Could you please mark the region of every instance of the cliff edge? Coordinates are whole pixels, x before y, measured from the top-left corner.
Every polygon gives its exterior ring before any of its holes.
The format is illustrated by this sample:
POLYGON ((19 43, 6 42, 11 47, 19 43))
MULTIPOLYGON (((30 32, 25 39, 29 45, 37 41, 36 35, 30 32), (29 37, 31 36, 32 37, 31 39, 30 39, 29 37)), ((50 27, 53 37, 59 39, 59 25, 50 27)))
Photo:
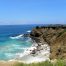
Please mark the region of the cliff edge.
POLYGON ((38 26, 32 30, 30 34, 30 36, 35 42, 44 44, 47 43, 50 47, 50 51, 51 55, 50 53, 50 59, 66 59, 66 27, 64 26, 57 26, 43 27, 45 26, 38 27, 38 26))

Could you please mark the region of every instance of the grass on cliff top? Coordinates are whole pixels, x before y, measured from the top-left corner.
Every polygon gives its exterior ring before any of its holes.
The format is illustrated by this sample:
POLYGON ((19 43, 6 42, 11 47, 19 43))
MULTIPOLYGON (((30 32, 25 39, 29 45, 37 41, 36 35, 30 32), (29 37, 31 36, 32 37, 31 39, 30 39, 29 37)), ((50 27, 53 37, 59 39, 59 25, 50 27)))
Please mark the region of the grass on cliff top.
POLYGON ((26 64, 22 63, 18 63, 14 66, 66 66, 66 61, 60 60, 56 61, 58 62, 52 63, 48 61, 43 62, 39 63, 26 64))

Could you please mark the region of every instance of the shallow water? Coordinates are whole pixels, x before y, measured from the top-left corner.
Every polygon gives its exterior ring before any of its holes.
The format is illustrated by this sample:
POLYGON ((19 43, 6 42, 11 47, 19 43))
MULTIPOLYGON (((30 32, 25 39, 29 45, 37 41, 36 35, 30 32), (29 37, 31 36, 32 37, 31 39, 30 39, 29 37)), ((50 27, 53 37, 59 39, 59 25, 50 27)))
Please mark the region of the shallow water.
POLYGON ((29 33, 28 31, 32 29, 32 28, 36 26, 37 25, 11 25, 13 26, 9 25, 11 26, 0 26, 0 60, 10 60, 15 58, 17 53, 23 53, 25 49, 33 45, 32 44, 32 43, 30 38, 28 37, 24 37, 22 36, 23 37, 18 37, 18 39, 15 38, 16 37, 20 35, 20 34, 24 34, 29 33), (14 38, 15 39, 9 38, 11 37, 14 36, 14 38))

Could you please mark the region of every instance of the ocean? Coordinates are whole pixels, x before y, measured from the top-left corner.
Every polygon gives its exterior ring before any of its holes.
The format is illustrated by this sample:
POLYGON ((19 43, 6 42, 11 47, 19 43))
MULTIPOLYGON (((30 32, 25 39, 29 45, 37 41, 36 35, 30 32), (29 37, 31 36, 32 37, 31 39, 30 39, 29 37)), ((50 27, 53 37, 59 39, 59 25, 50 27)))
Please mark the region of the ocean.
POLYGON ((9 60, 10 60, 15 58, 17 53, 21 53, 25 51, 25 49, 32 46, 32 42, 30 38, 28 37, 24 37, 21 35, 29 33, 35 26, 38 26, 36 25, 1 25, 0 28, 0 60, 6 60, 4 61, 9 60))

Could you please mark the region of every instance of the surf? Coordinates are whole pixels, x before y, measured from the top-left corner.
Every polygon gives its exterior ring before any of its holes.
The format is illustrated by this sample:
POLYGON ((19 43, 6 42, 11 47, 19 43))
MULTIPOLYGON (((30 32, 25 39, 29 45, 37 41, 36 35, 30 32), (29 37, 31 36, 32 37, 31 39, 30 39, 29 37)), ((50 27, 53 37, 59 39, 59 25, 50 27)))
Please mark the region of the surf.
POLYGON ((23 34, 21 34, 17 36, 12 36, 9 38, 14 39, 18 39, 23 37, 23 34))

